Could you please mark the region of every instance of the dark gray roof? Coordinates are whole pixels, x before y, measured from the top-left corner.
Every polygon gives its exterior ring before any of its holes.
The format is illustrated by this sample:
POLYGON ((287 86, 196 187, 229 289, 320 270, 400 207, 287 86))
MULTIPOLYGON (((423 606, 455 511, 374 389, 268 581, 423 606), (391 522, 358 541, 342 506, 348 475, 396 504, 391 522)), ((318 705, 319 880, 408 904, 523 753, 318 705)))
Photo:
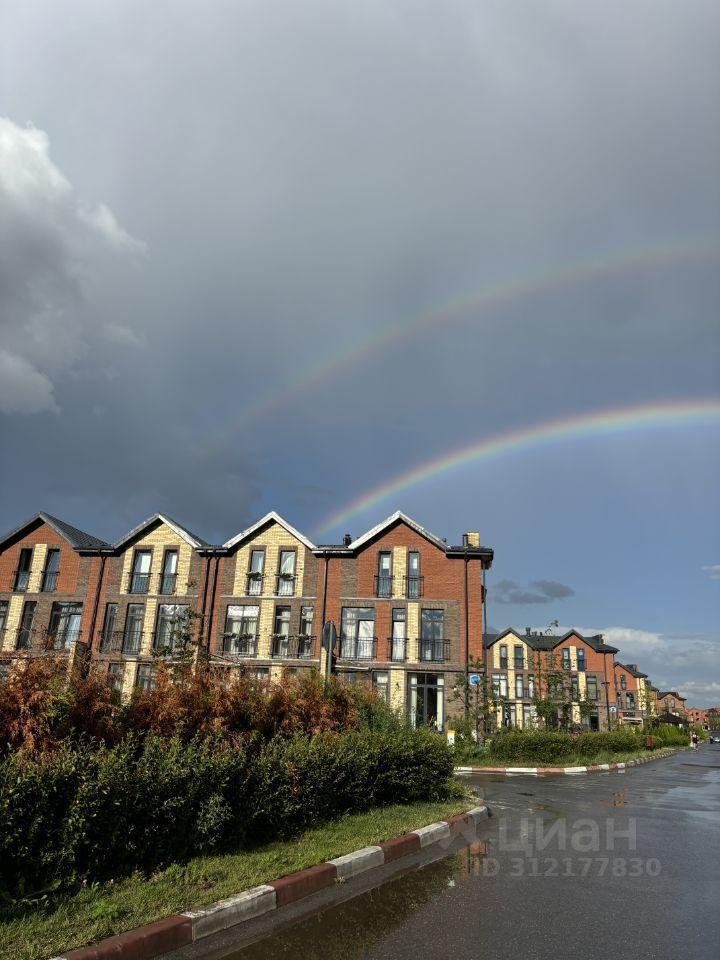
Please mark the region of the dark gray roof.
POLYGON ((662 692, 658 691, 657 695, 659 700, 667 696, 672 696, 679 700, 685 701, 687 699, 674 691, 664 691, 662 692))
POLYGON ((16 528, 0 538, 0 545, 19 534, 29 526, 39 521, 47 523, 77 551, 91 551, 106 548, 110 545, 104 541, 44 512, 39 512, 26 520, 16 528))
POLYGON ((637 670, 631 665, 619 663, 615 664, 622 667, 635 678, 646 679, 648 675, 637 670))
POLYGON ((511 634, 529 645, 533 650, 550 651, 573 635, 586 642, 595 652, 608 653, 618 653, 618 648, 605 644, 601 634, 590 636, 582 635, 578 630, 571 630, 563 635, 543 634, 533 633, 529 635, 523 631, 519 631, 513 628, 508 628, 502 632, 488 635, 486 645, 488 647, 507 635, 511 634))

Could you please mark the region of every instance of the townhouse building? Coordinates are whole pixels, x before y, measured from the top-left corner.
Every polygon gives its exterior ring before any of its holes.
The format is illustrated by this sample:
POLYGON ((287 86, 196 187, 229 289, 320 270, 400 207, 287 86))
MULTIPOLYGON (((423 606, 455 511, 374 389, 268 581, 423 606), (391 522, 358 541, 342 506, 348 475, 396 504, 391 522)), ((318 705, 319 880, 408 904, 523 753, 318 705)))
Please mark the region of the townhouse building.
POLYGON ((706 730, 709 729, 709 709, 693 708, 687 708, 686 713, 687 719, 690 724, 699 726, 706 730))
POLYGON ((534 699, 550 697, 558 702, 557 718, 551 717, 550 722, 565 723, 594 730, 607 729, 612 725, 616 710, 615 678, 613 658, 618 649, 604 642, 602 635, 586 637, 574 629, 560 636, 526 630, 522 632, 510 628, 487 637, 486 670, 495 724, 499 726, 535 727, 538 721, 534 699))
POLYGON ((617 715, 618 723, 628 725, 640 725, 647 719, 653 716, 655 698, 650 695, 649 682, 647 675, 639 671, 637 664, 624 664, 615 662, 615 680, 617 715))
POLYGON ((463 711, 464 703, 452 697, 453 684, 483 652, 484 577, 493 560, 493 550, 480 544, 477 532, 465 534, 461 544, 452 547, 400 511, 356 539, 346 535, 342 544, 316 545, 273 511, 221 545, 211 545, 169 517, 156 513, 112 545, 41 513, 0 540, 0 630, 2 663, 52 650, 67 651, 69 663, 80 650, 123 697, 152 682, 152 665, 158 656, 173 655, 189 636, 216 671, 248 670, 260 678, 279 681, 283 676, 314 668, 324 674, 331 670, 346 682, 371 685, 394 706, 408 711, 413 721, 443 729, 450 713, 463 711), (331 650, 322 650, 321 639, 326 623, 336 642, 331 650))
POLYGON ((662 716, 676 717, 680 719, 685 719, 685 705, 686 698, 681 696, 675 691, 657 691, 658 712, 662 716))

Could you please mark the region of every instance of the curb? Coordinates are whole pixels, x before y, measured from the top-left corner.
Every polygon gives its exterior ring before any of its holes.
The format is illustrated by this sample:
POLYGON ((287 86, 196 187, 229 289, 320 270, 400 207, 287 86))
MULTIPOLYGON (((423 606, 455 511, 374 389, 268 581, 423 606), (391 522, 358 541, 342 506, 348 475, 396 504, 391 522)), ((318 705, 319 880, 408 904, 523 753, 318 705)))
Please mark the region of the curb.
POLYGON ((621 771, 629 767, 635 766, 671 756, 676 751, 658 753, 652 756, 621 762, 595 765, 564 767, 479 767, 463 766, 455 767, 455 774, 489 774, 541 776, 550 775, 574 775, 598 772, 621 771))
POLYGON ((467 829, 475 829, 478 823, 490 816, 486 806, 476 806, 465 813, 418 829, 409 833, 305 869, 241 892, 236 895, 205 907, 173 915, 84 947, 55 956, 54 960, 151 960, 208 936, 282 908, 327 888, 420 851, 434 843, 447 842, 467 829))

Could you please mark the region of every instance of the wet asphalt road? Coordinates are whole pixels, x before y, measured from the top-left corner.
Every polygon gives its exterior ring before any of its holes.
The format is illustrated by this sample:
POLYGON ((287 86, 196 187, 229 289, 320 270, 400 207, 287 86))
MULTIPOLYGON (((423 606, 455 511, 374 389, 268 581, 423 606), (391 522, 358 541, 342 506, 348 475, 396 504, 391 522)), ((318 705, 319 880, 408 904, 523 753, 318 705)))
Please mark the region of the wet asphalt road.
POLYGON ((451 958, 455 960, 544 958, 694 958, 720 958, 720 746, 704 745, 696 754, 689 751, 620 773, 557 777, 467 778, 492 809, 492 818, 481 826, 476 842, 440 860, 232 954, 232 960, 266 960, 289 957, 351 960, 355 958, 451 958))

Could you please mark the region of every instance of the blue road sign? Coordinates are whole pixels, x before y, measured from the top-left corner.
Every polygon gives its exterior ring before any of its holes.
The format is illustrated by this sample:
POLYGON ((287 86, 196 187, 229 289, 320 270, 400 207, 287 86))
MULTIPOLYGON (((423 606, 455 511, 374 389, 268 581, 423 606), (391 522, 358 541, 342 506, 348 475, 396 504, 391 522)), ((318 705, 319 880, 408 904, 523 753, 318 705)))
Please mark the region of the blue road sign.
POLYGON ((469 681, 470 685, 478 685, 480 680, 480 675, 478 674, 470 674, 469 677, 469 681))

